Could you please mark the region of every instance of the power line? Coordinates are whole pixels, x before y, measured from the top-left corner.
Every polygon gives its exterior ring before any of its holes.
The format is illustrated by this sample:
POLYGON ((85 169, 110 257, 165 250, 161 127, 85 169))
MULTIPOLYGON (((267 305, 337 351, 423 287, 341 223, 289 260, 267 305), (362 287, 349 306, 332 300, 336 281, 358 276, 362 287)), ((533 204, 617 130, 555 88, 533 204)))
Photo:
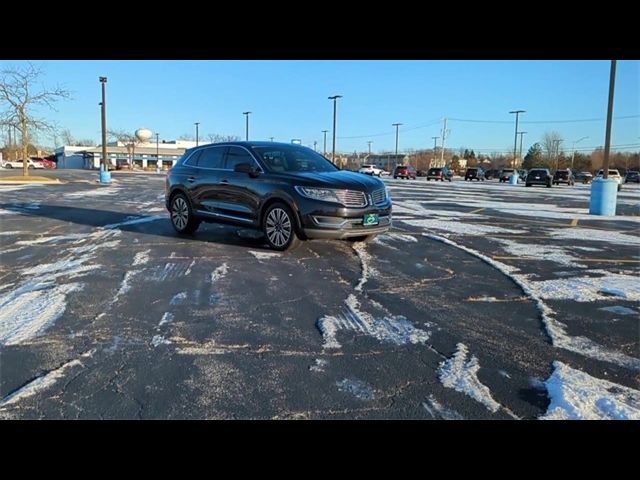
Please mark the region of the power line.
MULTIPOLYGON (((587 119, 558 120, 551 120, 523 121, 520 123, 527 124, 538 124, 561 123, 573 123, 588 122, 605 121, 605 118, 591 118, 587 119)), ((505 124, 511 124, 514 123, 509 121, 493 120, 465 119, 456 118, 450 118, 449 120, 461 122, 480 123, 505 124)), ((614 117, 614 119, 619 120, 635 118, 640 118, 640 115, 629 115, 623 116, 614 117)))

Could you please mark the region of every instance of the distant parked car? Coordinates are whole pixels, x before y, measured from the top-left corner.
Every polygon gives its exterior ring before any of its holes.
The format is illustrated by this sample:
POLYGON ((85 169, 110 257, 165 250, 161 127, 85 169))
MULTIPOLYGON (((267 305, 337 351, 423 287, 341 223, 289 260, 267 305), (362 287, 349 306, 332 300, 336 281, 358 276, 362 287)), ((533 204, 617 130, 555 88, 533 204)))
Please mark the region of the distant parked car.
POLYGON ((570 186, 573 186, 575 182, 575 179, 571 170, 569 169, 561 169, 554 172, 553 183, 558 186, 561 183, 565 183, 570 186))
POLYGON ((446 167, 441 167, 433 168, 429 169, 427 175, 427 181, 432 179, 436 180, 444 181, 445 179, 451 182, 454 174, 449 168, 445 166, 446 167))
MULTIPOLYGON (((23 167, 23 160, 16 160, 12 161, 2 161, 2 168, 13 169, 11 168, 22 169, 23 167)), ((28 169, 42 169, 46 168, 39 162, 35 162, 29 158, 28 163, 28 169)))
POLYGON ((625 183, 640 183, 640 172, 636 171, 628 171, 625 178, 625 183))
POLYGON ((480 181, 484 181, 485 179, 484 171, 480 168, 474 167, 470 167, 472 168, 467 168, 465 175, 465 181, 470 180, 468 181, 476 180, 480 181))
POLYGON ((515 172, 516 171, 512 168, 506 168, 501 170, 498 176, 500 182, 510 182, 510 178, 515 172))
POLYGON ((499 174, 499 171, 495 169, 489 169, 485 171, 484 175, 486 180, 491 180, 489 179, 497 178, 499 174))
POLYGON ((553 177, 548 169, 544 168, 538 168, 529 170, 525 182, 526 187, 529 187, 533 185, 544 185, 548 188, 551 188, 553 181, 553 177))
POLYGON ((57 164, 55 161, 46 159, 42 159, 40 162, 44 169, 53 169, 57 168, 57 164))
POLYGON ((117 159, 116 162, 116 170, 130 170, 131 168, 131 163, 126 159, 117 159))
MULTIPOLYGON (((620 191, 622 186, 622 181, 623 183, 622 177, 617 169, 608 169, 608 178, 616 180, 618 184, 617 190, 620 191)), ((604 173, 602 168, 597 172, 596 178, 602 178, 604 173)))
POLYGON ((522 181, 525 181, 528 174, 528 171, 525 169, 522 169, 518 170, 519 179, 522 181))
POLYGON ((375 165, 369 164, 365 164, 361 166, 361 167, 358 171, 359 173, 363 173, 369 175, 381 177, 383 170, 375 165))
POLYGON ((575 181, 582 182, 583 184, 587 184, 591 182, 593 178, 593 176, 590 172, 586 171, 584 171, 576 174, 575 175, 575 181))
POLYGON ((412 179, 410 178, 416 179, 417 175, 416 169, 410 165, 399 165, 394 168, 393 178, 395 179, 399 177, 407 179, 412 179))

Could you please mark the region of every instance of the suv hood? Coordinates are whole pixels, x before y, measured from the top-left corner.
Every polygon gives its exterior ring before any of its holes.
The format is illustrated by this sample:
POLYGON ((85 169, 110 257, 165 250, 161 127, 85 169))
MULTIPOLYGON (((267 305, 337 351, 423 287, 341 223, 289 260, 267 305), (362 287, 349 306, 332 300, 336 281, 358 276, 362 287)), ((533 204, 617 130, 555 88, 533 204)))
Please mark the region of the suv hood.
POLYGON ((295 174, 292 173, 280 174, 282 176, 291 179, 297 186, 324 188, 345 189, 365 191, 370 191, 379 189, 385 187, 384 183, 379 179, 354 172, 341 170, 333 172, 302 172, 295 174))

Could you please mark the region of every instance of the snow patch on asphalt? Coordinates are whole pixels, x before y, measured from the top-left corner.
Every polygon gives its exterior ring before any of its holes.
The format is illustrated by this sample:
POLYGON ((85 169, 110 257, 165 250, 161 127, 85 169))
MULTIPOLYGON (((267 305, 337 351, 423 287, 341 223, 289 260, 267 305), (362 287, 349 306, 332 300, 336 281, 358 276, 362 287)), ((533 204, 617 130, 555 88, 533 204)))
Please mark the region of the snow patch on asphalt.
POLYGON ((444 386, 465 394, 482 404, 490 411, 495 413, 500 409, 501 405, 492 398, 490 389, 481 383, 477 377, 477 373, 480 367, 477 357, 473 356, 467 362, 468 349, 464 344, 458 343, 456 352, 453 357, 441 363, 438 371, 439 379, 444 386))
POLYGON ((253 251, 249 250, 249 253, 259 260, 263 260, 281 256, 281 253, 269 252, 253 251))
POLYGON ((309 368, 310 371, 319 372, 323 372, 325 371, 325 367, 328 365, 328 361, 323 359, 315 359, 314 365, 311 365, 309 368))
POLYGON ((0 408, 3 408, 19 401, 37 394, 47 389, 55 384, 60 379, 64 377, 67 371, 77 366, 83 366, 82 360, 92 356, 95 350, 92 350, 83 354, 77 359, 67 362, 59 367, 46 373, 45 375, 40 376, 3 398, 0 402, 0 408))
POLYGON ((604 380, 595 378, 583 372, 576 370, 561 362, 553 361, 554 370, 551 376, 545 383, 551 402, 545 415, 539 418, 546 419, 575 420, 575 419, 586 420, 604 419, 609 420, 640 420, 640 391, 604 380))
POLYGON ((561 246, 526 243, 522 243, 507 239, 497 238, 492 238, 492 240, 501 244, 502 249, 509 254, 515 256, 523 258, 530 258, 547 261, 551 261, 566 266, 576 266, 586 268, 586 266, 578 263, 579 258, 571 255, 561 246))
POLYGON ((638 315, 639 312, 633 309, 627 307, 621 306, 611 306, 607 307, 603 307, 598 309, 600 310, 610 312, 615 314, 624 315, 638 315))
POLYGON ((151 251, 149 248, 148 250, 142 251, 135 254, 132 265, 134 266, 143 265, 149 262, 149 255, 151 251))
POLYGON ((362 270, 362 274, 360 279, 358 283, 355 288, 355 291, 361 292, 364 285, 373 274, 377 273, 375 269, 371 266, 372 256, 366 251, 366 242, 355 242, 352 246, 359 258, 361 264, 362 270))
POLYGON ((420 219, 416 220, 403 220, 403 222, 409 225, 426 229, 431 229, 445 231, 453 234, 464 235, 478 235, 482 236, 487 234, 508 233, 514 234, 527 233, 525 230, 514 229, 510 229, 489 225, 485 225, 477 223, 466 223, 450 220, 428 219, 420 219))
POLYGON ((171 341, 167 339, 160 335, 155 335, 152 339, 151 344, 155 347, 157 347, 161 345, 168 345, 172 343, 171 341))
POLYGON ((164 325, 172 322, 174 318, 174 314, 173 314, 169 312, 165 312, 162 317, 158 325, 158 326, 162 326, 164 325))
POLYGON ((228 272, 228 264, 225 262, 220 266, 215 269, 211 274, 211 283, 214 283, 219 280, 223 278, 228 272))
POLYGON ((187 297, 187 293, 185 292, 181 292, 175 295, 174 295, 170 301, 171 306, 172 305, 178 305, 182 304, 187 297))
MULTIPOLYGON (((549 280, 541 282, 533 282, 525 275, 513 273, 518 269, 494 260, 479 252, 440 236, 429 234, 422 234, 425 236, 460 249, 478 258, 497 269, 519 286, 528 297, 535 302, 539 311, 547 333, 555 347, 562 348, 595 359, 616 364, 631 369, 640 370, 640 359, 628 356, 620 352, 602 346, 588 338, 580 336, 576 337, 570 336, 566 333, 566 325, 556 319, 555 312, 548 305, 543 302, 539 289, 535 287, 536 283, 552 282, 557 280, 549 280)), ((558 279, 562 281, 567 279, 558 279)))
MULTIPOLYGON (((570 228, 552 229, 547 232, 550 236, 557 239, 574 240, 593 241, 619 244, 624 245, 640 246, 640 236, 626 234, 615 231, 574 227, 570 228)), ((580 247, 583 249, 588 247, 580 247)), ((620 219, 620 217, 615 218, 620 219)))
POLYGON ((360 303, 352 293, 345 301, 347 308, 336 316, 325 316, 318 319, 317 326, 323 336, 324 342, 323 349, 336 349, 341 348, 341 344, 337 341, 337 334, 339 330, 354 331, 373 337, 382 342, 398 345, 413 344, 425 344, 430 336, 430 332, 414 327, 412 323, 403 316, 385 316, 381 318, 377 318, 366 312, 362 311, 360 303))
POLYGON ((168 219, 167 215, 156 215, 152 216, 147 216, 135 218, 116 223, 103 226, 102 228, 107 230, 116 229, 125 226, 138 224, 147 223, 159 220, 168 219))
POLYGON ((90 189, 75 192, 65 193, 64 196, 66 198, 82 198, 90 196, 92 197, 97 196, 110 196, 119 194, 121 188, 111 187, 98 187, 100 188, 90 189))
POLYGON ((611 300, 612 296, 619 297, 635 301, 640 300, 640 281, 637 275, 628 275, 611 273, 604 270, 592 270, 588 273, 603 275, 598 277, 592 276, 570 277, 540 281, 530 282, 530 288, 539 298, 558 300, 571 300, 579 302, 589 302, 599 300, 611 300))
POLYGON ((436 400, 432 394, 428 397, 427 401, 422 404, 425 409, 430 415, 433 419, 452 420, 465 420, 458 412, 448 409, 443 406, 436 400))
POLYGON ((45 290, 28 291, 20 295, 6 295, 0 298, 0 345, 15 345, 37 336, 56 321, 64 312, 66 308, 66 297, 68 293, 81 290, 83 285, 76 283, 69 283, 45 290))
POLYGON ((356 379, 348 379, 346 378, 342 380, 335 383, 339 391, 349 393, 361 400, 369 401, 375 399, 375 392, 373 388, 364 382, 360 380, 356 379))

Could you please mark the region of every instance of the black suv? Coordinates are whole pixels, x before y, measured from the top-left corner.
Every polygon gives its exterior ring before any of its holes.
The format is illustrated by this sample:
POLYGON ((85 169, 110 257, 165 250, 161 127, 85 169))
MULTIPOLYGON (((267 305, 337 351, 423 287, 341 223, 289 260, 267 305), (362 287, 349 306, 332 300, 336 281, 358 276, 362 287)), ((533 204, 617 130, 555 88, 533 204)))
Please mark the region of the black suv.
POLYGON ((480 180, 484 181, 485 179, 484 171, 480 168, 474 167, 470 167, 472 168, 467 168, 465 175, 465 181, 469 180, 471 181, 475 179, 476 180, 480 181, 480 180))
POLYGON ((454 174, 449 168, 445 166, 446 167, 429 168, 427 175, 427 181, 432 179, 436 180, 444 181, 445 179, 451 182, 454 174))
POLYGON ((534 168, 529 171, 525 180, 526 187, 529 187, 533 185, 544 185, 549 188, 552 186, 553 178, 548 169, 544 168, 534 168))
POLYGON ((165 199, 174 229, 179 233, 194 233, 202 221, 227 223, 262 230, 270 247, 276 250, 285 250, 298 244, 300 239, 318 238, 368 240, 390 228, 392 205, 384 183, 379 179, 339 169, 323 156, 306 147, 272 142, 231 142, 205 145, 188 150, 169 172, 166 179, 165 199))
POLYGON ((565 183, 570 186, 574 186, 575 180, 574 175, 570 169, 560 169, 555 171, 553 179, 553 184, 558 185, 561 183, 565 183))

